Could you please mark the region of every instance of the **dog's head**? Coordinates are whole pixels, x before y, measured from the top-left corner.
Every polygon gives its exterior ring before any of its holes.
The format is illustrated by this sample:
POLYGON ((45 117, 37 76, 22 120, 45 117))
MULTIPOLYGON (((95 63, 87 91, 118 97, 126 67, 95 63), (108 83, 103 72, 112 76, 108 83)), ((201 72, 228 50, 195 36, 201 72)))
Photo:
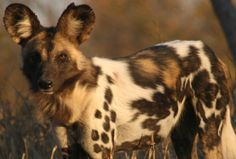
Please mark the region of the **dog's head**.
POLYGON ((33 91, 50 94, 54 94, 66 85, 79 77, 85 71, 89 64, 89 60, 79 51, 79 45, 87 39, 95 23, 95 16, 93 10, 87 5, 82 5, 76 6, 72 2, 62 14, 58 21, 56 27, 43 27, 40 23, 37 17, 27 6, 20 4, 11 4, 6 9, 4 17, 4 24, 6 29, 14 41, 22 47, 23 71, 24 74, 27 78, 33 91))

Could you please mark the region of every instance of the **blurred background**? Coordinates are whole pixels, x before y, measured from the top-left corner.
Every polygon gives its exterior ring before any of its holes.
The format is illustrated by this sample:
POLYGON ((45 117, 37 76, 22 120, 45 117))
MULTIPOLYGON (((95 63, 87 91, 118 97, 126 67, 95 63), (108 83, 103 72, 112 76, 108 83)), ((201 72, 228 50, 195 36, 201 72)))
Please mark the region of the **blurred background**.
MULTIPOLYGON (((235 83, 235 67, 231 53, 229 49, 222 30, 209 0, 149 0, 145 1, 141 0, 118 0, 108 1, 102 0, 98 1, 86 0, 73 1, 69 0, 36 0, 23 0, 19 1, 15 0, 0 0, 0 17, 3 17, 5 8, 11 3, 18 2, 28 5, 37 15, 42 25, 47 26, 55 25, 63 10, 72 2, 79 4, 85 3, 91 5, 95 12, 96 16, 96 23, 95 28, 89 40, 81 45, 82 52, 89 56, 116 57, 128 55, 146 47, 162 42, 179 39, 182 40, 202 40, 210 46, 225 63, 230 71, 232 79, 232 83, 235 83)), ((43 158, 51 155, 52 148, 56 145, 50 133, 45 131, 45 126, 32 119, 34 115, 30 113, 32 108, 28 102, 29 94, 25 78, 22 75, 20 69, 21 65, 20 58, 20 47, 15 44, 10 38, 4 28, 2 19, 0 25, 0 158, 18 158, 28 154, 32 158, 43 158), (42 149, 47 145, 48 149, 42 149), (21 147, 16 148, 19 144, 21 147)), ((231 2, 236 5, 236 0, 231 2)))

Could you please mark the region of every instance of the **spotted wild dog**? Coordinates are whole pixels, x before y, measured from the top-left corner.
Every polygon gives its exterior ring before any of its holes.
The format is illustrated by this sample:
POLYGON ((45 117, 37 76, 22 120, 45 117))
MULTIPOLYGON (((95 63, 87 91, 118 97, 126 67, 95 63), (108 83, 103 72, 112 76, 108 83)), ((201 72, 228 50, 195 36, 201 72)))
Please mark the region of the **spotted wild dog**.
POLYGON ((55 126, 55 131, 58 137, 61 149, 66 151, 72 143, 69 139, 68 132, 72 129, 76 135, 74 141, 80 145, 86 156, 96 159, 113 158, 113 152, 121 150, 129 150, 148 147, 154 141, 156 142, 171 136, 178 158, 183 159, 191 158, 194 139, 197 134, 206 159, 236 159, 236 138, 231 123, 229 105, 230 95, 224 70, 223 65, 210 48, 201 41, 174 41, 158 44, 140 51, 131 56, 116 59, 98 58, 100 57, 88 58, 79 49, 81 43, 88 39, 95 22, 95 15, 92 9, 87 5, 77 5, 73 3, 68 6, 59 19, 56 27, 43 27, 33 12, 23 4, 11 4, 6 9, 4 19, 5 28, 15 42, 22 47, 23 72, 29 82, 30 87, 39 107, 49 118, 55 126))

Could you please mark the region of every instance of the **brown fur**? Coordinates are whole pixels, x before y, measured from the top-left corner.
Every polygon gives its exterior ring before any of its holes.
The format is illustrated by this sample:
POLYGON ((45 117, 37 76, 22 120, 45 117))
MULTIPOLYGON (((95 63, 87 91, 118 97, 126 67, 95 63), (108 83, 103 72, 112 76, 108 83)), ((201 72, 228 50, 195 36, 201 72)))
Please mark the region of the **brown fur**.
POLYGON ((68 123, 72 115, 72 113, 68 106, 66 106, 60 98, 58 95, 58 97, 54 96, 42 95, 43 94, 38 94, 34 96, 38 99, 35 101, 38 101, 37 105, 41 108, 40 109, 43 113, 45 115, 50 119, 57 123, 61 124, 68 123))

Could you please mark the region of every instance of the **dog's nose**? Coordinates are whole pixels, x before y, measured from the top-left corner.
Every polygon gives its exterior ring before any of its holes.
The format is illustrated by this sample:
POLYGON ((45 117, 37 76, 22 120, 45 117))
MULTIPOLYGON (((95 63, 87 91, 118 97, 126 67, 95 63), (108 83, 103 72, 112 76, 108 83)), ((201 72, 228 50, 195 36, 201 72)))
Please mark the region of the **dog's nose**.
POLYGON ((50 80, 45 79, 41 79, 38 81, 38 85, 40 89, 47 90, 52 88, 53 84, 54 83, 50 80))

